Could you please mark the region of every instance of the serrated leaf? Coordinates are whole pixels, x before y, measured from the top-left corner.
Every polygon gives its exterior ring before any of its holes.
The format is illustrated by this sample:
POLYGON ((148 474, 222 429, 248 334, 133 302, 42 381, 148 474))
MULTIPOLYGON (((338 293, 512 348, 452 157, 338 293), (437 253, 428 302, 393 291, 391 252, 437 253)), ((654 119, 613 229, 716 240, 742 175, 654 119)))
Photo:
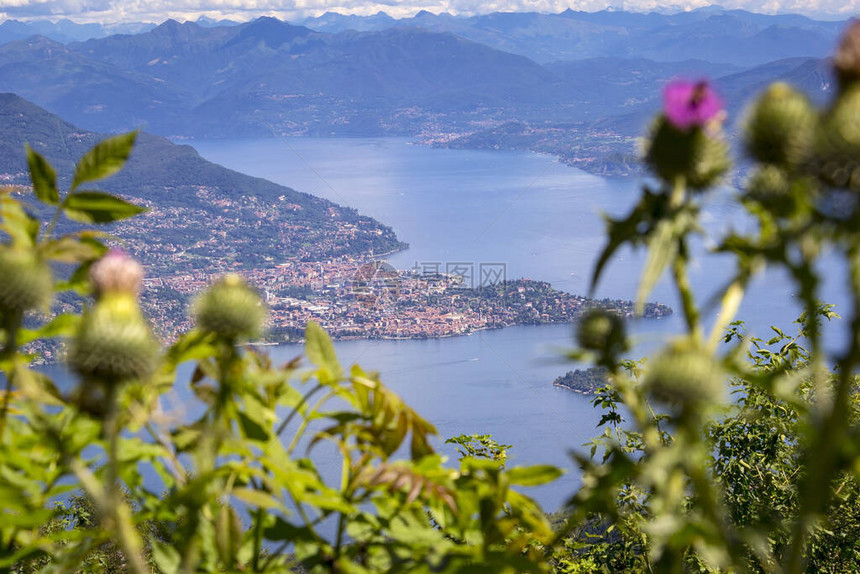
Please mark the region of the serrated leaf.
POLYGON ((305 351, 309 360, 316 366, 326 370, 333 380, 338 380, 343 374, 343 370, 338 360, 331 340, 326 332, 315 322, 311 321, 307 325, 305 332, 305 351))
POLYGON ((101 142, 88 151, 76 165, 71 191, 75 190, 83 182, 93 181, 107 177, 117 172, 122 168, 130 154, 137 136, 136 131, 109 138, 101 142))
POLYGON ((64 213, 73 220, 85 223, 108 223, 127 218, 145 212, 146 208, 135 205, 120 198, 107 193, 95 191, 81 191, 69 195, 66 199, 63 206, 64 213))
POLYGON ((25 145, 28 166, 30 177, 33 187, 34 193, 38 199, 51 205, 57 205, 59 202, 59 194, 56 183, 56 172, 46 159, 37 152, 32 149, 29 145, 25 145))
POLYGON ((507 471, 508 478, 511 484, 515 484, 523 486, 535 486, 545 484, 555 480, 563 474, 562 470, 552 465, 536 465, 527 467, 514 467, 507 471))
POLYGON ((655 194, 646 187, 643 191, 643 195, 636 207, 624 218, 615 219, 608 216, 604 216, 607 228, 608 241, 598 258, 592 274, 590 293, 594 293, 605 266, 616 252, 625 244, 637 245, 647 238, 653 230, 653 221, 655 216, 663 211, 666 200, 664 194, 655 194))

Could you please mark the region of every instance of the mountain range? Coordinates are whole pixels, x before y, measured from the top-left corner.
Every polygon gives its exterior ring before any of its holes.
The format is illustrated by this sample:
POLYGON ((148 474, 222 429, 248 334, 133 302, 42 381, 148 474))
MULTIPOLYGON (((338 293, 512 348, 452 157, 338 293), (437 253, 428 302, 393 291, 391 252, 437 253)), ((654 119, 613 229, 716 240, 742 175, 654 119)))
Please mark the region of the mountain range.
POLYGON ((397 26, 409 26, 437 32, 448 32, 502 50, 526 56, 540 63, 601 57, 642 57, 659 61, 673 61, 696 59, 740 65, 755 65, 778 59, 801 56, 823 57, 831 52, 844 22, 818 21, 797 15, 764 15, 741 10, 728 10, 713 6, 705 8, 669 14, 607 10, 596 12, 567 10, 558 14, 498 12, 465 18, 423 11, 410 18, 394 19, 383 13, 365 17, 332 13, 304 20, 303 25, 318 31, 335 32, 346 30, 380 31, 397 26))
MULTIPOLYGON (((349 208, 258 178, 245 175, 206 161, 191 146, 175 144, 155 135, 140 133, 133 151, 124 169, 97 186, 149 209, 143 216, 115 224, 111 229, 128 242, 127 248, 145 262, 152 273, 222 272, 237 266, 248 268, 277 264, 286 260, 331 260, 342 255, 363 255, 372 252, 380 253, 404 248, 390 228, 349 208)), ((68 184, 76 161, 91 147, 105 136, 79 128, 14 94, 0 94, 0 177, 6 185, 24 185, 28 183, 24 144, 28 143, 56 167, 62 188, 68 184)))
POLYGON ((412 136, 428 143, 485 147, 525 147, 559 154, 565 161, 588 168, 582 161, 633 153, 633 143, 659 105, 660 90, 672 77, 714 78, 735 120, 743 102, 769 82, 781 78, 811 90, 815 99, 826 99, 831 85, 824 56, 829 53, 844 22, 821 22, 798 16, 767 16, 734 10, 708 9, 670 15, 622 12, 500 13, 464 18, 425 12, 398 21, 383 14, 367 17, 328 14, 299 26, 268 17, 245 23, 167 21, 149 30, 63 43, 40 34, 0 45, 0 91, 14 92, 90 131, 113 132, 138 128, 169 138, 265 137, 289 135, 412 136))

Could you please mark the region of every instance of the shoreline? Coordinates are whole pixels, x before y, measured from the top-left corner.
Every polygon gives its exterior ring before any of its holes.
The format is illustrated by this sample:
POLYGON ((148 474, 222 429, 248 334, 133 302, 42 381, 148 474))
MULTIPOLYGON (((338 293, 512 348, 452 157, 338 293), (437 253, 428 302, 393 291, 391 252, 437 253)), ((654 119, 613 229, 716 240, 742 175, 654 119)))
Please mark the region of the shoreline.
MULTIPOLYGON (((469 336, 482 331, 499 330, 514 327, 530 326, 535 327, 564 325, 569 326, 575 325, 578 321, 560 321, 556 322, 532 323, 516 323, 504 325, 480 327, 464 332, 455 332, 438 335, 418 336, 390 336, 386 335, 376 336, 368 336, 348 335, 340 336, 336 334, 328 333, 332 341, 410 341, 437 340, 469 336)), ((271 346, 304 344, 306 339, 302 338, 272 342, 256 342, 246 343, 250 346, 271 346)), ((671 315, 650 317, 640 317, 635 320, 659 321, 671 315)), ((553 384, 557 387, 572 389, 563 385, 553 384)))

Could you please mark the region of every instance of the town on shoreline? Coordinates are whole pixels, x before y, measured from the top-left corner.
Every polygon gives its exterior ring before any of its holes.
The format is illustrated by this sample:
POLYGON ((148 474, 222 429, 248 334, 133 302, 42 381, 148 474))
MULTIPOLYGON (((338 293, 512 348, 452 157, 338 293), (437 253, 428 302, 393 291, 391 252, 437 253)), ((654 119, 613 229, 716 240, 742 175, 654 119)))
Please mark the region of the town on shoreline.
MULTIPOLYGON (((499 263, 464 263, 420 262, 408 270, 398 270, 382 260, 344 256, 334 260, 322 262, 292 261, 265 268, 245 270, 241 273, 259 290, 271 314, 268 334, 262 342, 277 343, 300 341, 308 321, 316 321, 335 339, 424 339, 467 335, 480 330, 499 328, 515 325, 573 323, 589 308, 599 307, 629 318, 635 314, 632 301, 612 299, 597 300, 556 290, 547 282, 524 279, 506 280, 504 265, 499 263)), ((165 340, 170 340, 192 327, 186 308, 191 297, 205 288, 209 279, 194 273, 146 278, 145 307, 165 340)), ((658 303, 648 303, 644 311, 645 318, 659 318, 672 314, 671 307, 658 303)))

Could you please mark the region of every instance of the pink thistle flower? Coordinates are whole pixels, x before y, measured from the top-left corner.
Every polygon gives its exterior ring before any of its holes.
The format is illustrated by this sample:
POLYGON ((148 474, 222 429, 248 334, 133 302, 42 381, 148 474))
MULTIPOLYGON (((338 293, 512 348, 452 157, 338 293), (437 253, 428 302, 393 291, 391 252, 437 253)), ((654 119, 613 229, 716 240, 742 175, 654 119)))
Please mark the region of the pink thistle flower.
POLYGON ((143 277, 143 268, 123 250, 114 248, 91 267, 90 272, 90 278, 96 293, 100 297, 107 293, 125 293, 137 296, 140 290, 143 277))
POLYGON ((723 103, 705 80, 694 83, 685 81, 674 81, 665 88, 663 96, 664 112, 666 118, 673 126, 681 130, 687 130, 694 127, 703 127, 712 120, 718 119, 723 110, 723 103))

